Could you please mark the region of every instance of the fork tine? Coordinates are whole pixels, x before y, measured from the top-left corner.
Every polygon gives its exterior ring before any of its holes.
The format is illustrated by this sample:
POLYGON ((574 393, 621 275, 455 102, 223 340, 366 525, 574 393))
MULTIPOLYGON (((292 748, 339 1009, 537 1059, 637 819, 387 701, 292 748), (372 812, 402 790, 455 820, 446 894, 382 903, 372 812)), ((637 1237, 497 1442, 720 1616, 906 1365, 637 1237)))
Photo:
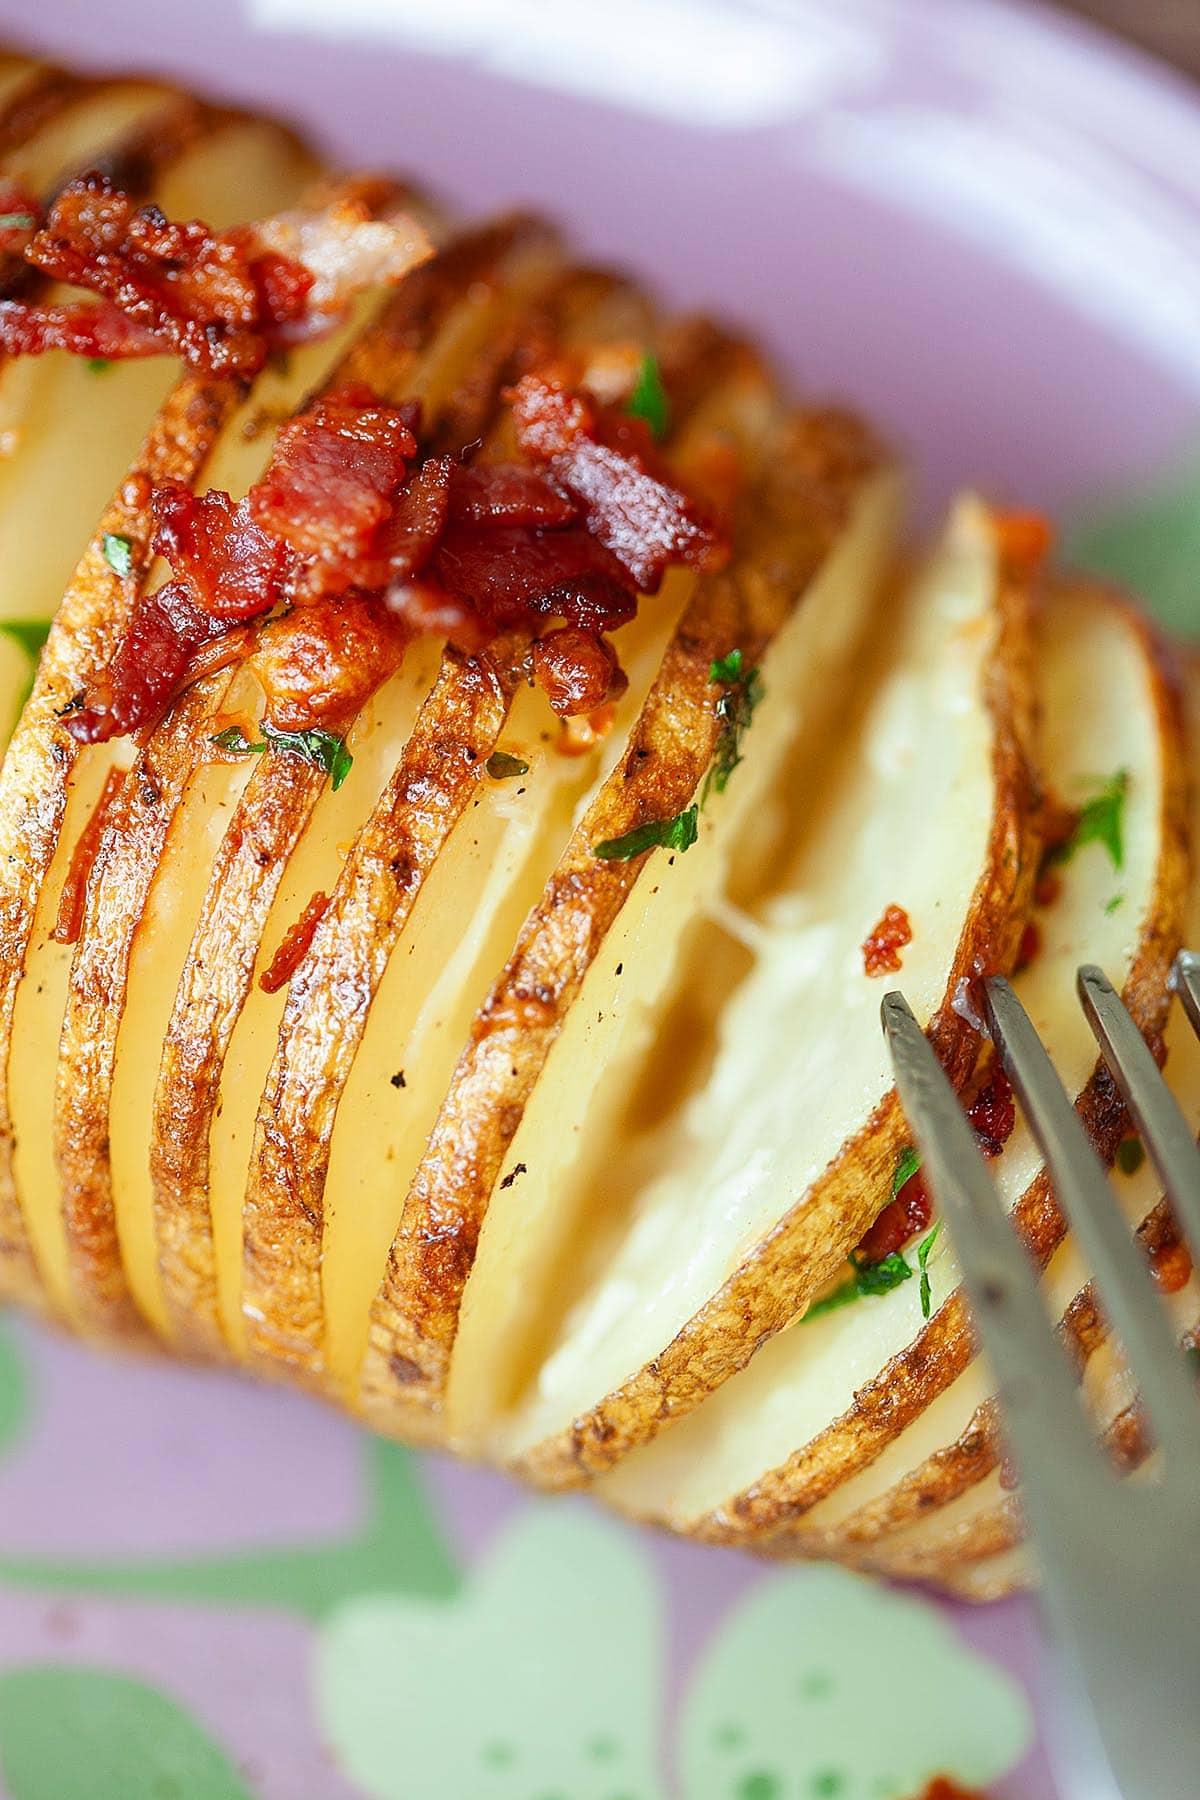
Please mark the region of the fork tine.
POLYGON ((902 1104, 929 1174, 932 1191, 946 1217, 972 1299, 974 1320, 997 1379, 1007 1439, 1036 1504, 1041 1496, 1067 1502, 1090 1464, 1098 1478, 1105 1472, 1102 1457, 1086 1424, 1073 1375, 1057 1342, 1039 1294, 1035 1271, 1011 1226, 959 1100, 902 994, 890 991, 882 1002, 882 1018, 902 1104))
POLYGON ((1160 1445, 1171 1455, 1189 1455, 1200 1438, 1200 1400, 1153 1289, 1148 1270, 1115 1201, 1104 1170, 1032 1024, 1009 983, 998 976, 985 984, 994 1034, 1007 1071, 1047 1163, 1056 1195, 1094 1270, 1101 1301, 1122 1344, 1160 1445))
POLYGON ((1078 988, 1084 1011, 1161 1179, 1176 1218, 1196 1252, 1200 1256, 1200 1152, 1187 1120, 1161 1075, 1149 1049, 1113 986, 1096 966, 1086 965, 1078 971, 1078 988))
POLYGON ((1193 1030, 1200 1036, 1200 956, 1195 952, 1185 950, 1178 952, 1173 969, 1173 978, 1186 1014, 1193 1030))

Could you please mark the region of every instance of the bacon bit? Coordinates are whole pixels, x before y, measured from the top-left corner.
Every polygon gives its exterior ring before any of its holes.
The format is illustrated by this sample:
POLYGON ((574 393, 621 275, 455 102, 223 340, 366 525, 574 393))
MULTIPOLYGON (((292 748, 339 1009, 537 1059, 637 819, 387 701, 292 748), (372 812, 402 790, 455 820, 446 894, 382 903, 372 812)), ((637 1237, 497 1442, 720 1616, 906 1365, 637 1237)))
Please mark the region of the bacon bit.
POLYGON ((911 943, 913 934, 906 910, 890 903, 878 922, 864 941, 862 947, 865 974, 870 978, 886 973, 894 973, 902 969, 900 950, 911 943))
POLYGON ((184 484, 171 481, 159 485, 154 491, 153 510, 156 526, 152 548, 169 562, 176 576, 186 584, 193 604, 219 620, 245 620, 271 609, 278 598, 287 565, 286 546, 275 536, 255 523, 248 500, 235 505, 227 493, 213 489, 197 497, 184 484))
POLYGON ((1030 920, 1025 925, 1020 944, 1016 965, 1016 972, 1020 973, 1029 967, 1040 952, 1042 945, 1041 930, 1036 921, 1030 920))
POLYGON ((975 1133, 980 1149, 985 1156, 991 1158, 998 1156, 1011 1136, 1015 1127, 1016 1115, 1011 1086, 1003 1068, 996 1064, 992 1069, 989 1079, 968 1110, 968 1119, 975 1133))
POLYGON ((108 820, 124 786, 125 770, 109 769, 94 808, 74 847, 65 881, 62 888, 56 921, 50 935, 54 941, 67 945, 77 943, 82 926, 87 886, 108 820))
POLYGON ((593 713, 601 704, 620 695, 627 686, 627 678, 619 666, 616 651, 608 640, 597 634, 570 625, 549 632, 534 645, 533 655, 536 678, 546 692, 552 707, 562 718, 593 713))
POLYGON ((997 512, 992 515, 993 527, 1001 560, 1020 574, 1033 573, 1047 558, 1054 544, 1054 532, 1050 521, 1042 514, 1032 511, 997 512))
POLYGON ((577 757, 588 753, 600 742, 610 735, 616 721, 617 711, 615 704, 609 703, 600 707, 586 717, 579 716, 566 718, 562 721, 562 729, 556 747, 560 754, 571 757, 577 757))
POLYGON ((1189 1280, 1192 1272, 1192 1258, 1186 1245, 1178 1241, 1161 1244, 1149 1257, 1152 1276, 1162 1292, 1168 1295, 1179 1292, 1189 1280))
POLYGON ((173 581, 150 595, 139 596, 128 629, 107 668, 98 673, 85 687, 82 708, 63 720, 67 731, 80 744, 91 744, 126 735, 160 719, 185 680, 194 654, 214 639, 226 639, 227 623, 195 605, 186 582, 173 581))
POLYGON ((256 524, 302 554, 339 567, 364 557, 384 523, 417 447, 410 412, 382 404, 362 385, 344 388, 317 402, 280 429, 268 469, 249 497, 249 507, 256 524))
POLYGON ((672 482, 657 454, 652 435, 644 419, 595 408, 587 397, 543 376, 526 375, 511 392, 518 439, 526 453, 545 463, 554 482, 580 504, 588 531, 617 557, 643 594, 656 592, 668 565, 679 560, 705 570, 723 567, 730 548, 724 536, 672 482))
POLYGON ((535 471, 519 464, 501 463, 469 467, 455 467, 450 485, 449 517, 454 523, 518 525, 554 529, 568 525, 578 517, 579 509, 569 497, 559 492, 535 471))
POLYGON ((173 352, 206 373, 245 376, 258 372, 274 347, 319 335, 337 322, 351 296, 373 281, 395 281, 432 252, 426 236, 411 220, 370 221, 362 204, 341 202, 311 214, 296 214, 215 234, 200 221, 171 222, 154 205, 138 207, 108 176, 95 170, 66 185, 24 251, 27 261, 51 277, 98 293, 101 304, 46 307, 13 300, 0 304, 0 348, 18 355, 59 348, 90 356, 117 358, 173 352))
POLYGON ((901 1187, 893 1200, 887 1204, 857 1245, 856 1256, 866 1263, 876 1263, 899 1251, 917 1234, 927 1227, 932 1216, 932 1205, 921 1171, 917 1170, 901 1187))
POLYGON ((377 599, 354 603, 323 601, 296 608, 267 624, 247 664, 265 689, 265 720, 281 731, 303 730, 315 725, 344 727, 400 664, 408 638, 399 620, 377 599))
MULTIPOLYGON (((855 1254, 862 1262, 875 1263, 900 1250, 917 1234, 927 1227, 932 1217, 932 1204, 926 1188, 922 1171, 918 1168, 883 1209, 858 1244, 855 1254)), ((981 1151, 988 1159, 999 1155, 1014 1129, 1016 1116, 1011 1087, 1002 1068, 995 1064, 986 1083, 966 1113, 981 1151)))
POLYGON ((330 903, 329 896, 318 890, 310 899, 300 919, 289 927, 269 966, 259 977, 260 990, 273 995, 287 984, 311 946, 316 930, 330 903))

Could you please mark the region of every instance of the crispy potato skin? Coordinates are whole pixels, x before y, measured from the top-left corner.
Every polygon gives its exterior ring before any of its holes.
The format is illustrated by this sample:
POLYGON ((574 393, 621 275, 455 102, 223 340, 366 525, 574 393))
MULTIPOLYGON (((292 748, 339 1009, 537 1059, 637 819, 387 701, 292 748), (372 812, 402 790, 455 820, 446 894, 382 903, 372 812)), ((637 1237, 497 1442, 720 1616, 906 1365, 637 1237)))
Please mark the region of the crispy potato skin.
POLYGON ((748 664, 756 663, 834 540, 863 481, 883 462, 880 448, 863 428, 843 415, 806 415, 794 423, 741 521, 738 552, 729 571, 699 581, 621 760, 581 823, 520 935, 512 957, 479 1013, 407 1199, 372 1322, 361 1398, 366 1415, 384 1430, 433 1436, 444 1389, 461 1301, 489 1194, 552 1044, 601 943, 648 861, 599 862, 590 846, 682 809, 692 801, 711 759, 718 727, 711 700, 710 665, 732 642, 743 646, 748 664))
MULTIPOLYGON (((519 1464, 520 1472, 541 1485, 566 1487, 605 1471, 741 1368, 765 1340, 789 1323, 839 1265, 873 1219, 908 1136, 897 1094, 892 1090, 799 1206, 789 1213, 657 1359, 562 1434, 535 1449, 519 1464)), ((999 629, 985 698, 995 729, 993 756, 994 801, 986 861, 952 965, 943 1003, 929 1025, 929 1035, 955 1086, 962 1087, 976 1064, 979 1035, 952 1003, 962 981, 975 982, 981 973, 1006 972, 1015 962, 1036 874, 1038 845, 1037 792, 1030 754, 1034 704, 1028 633, 1030 593, 1026 570, 1004 570, 998 608, 999 629)))
MULTIPOLYGON (((856 1394, 854 1408, 739 1501, 738 1508, 704 1521, 702 1534, 721 1543, 770 1538, 773 1553, 855 1556, 891 1531, 948 1503, 996 1468, 998 1460, 994 1404, 982 1406, 956 1442, 935 1454, 885 1495, 834 1530, 805 1534, 803 1513, 869 1461, 948 1386, 972 1359, 973 1343, 962 1289, 938 1310, 916 1341, 856 1394)), ((1163 751, 1163 838, 1154 887, 1156 906, 1143 925, 1122 996, 1147 1041, 1160 1044, 1170 1000, 1166 979, 1183 934, 1191 867, 1188 756, 1178 672, 1169 650, 1137 609, 1106 594, 1106 603, 1120 605, 1139 636, 1153 673, 1156 720, 1163 751)), ((1110 1163, 1127 1126, 1127 1115, 1105 1066, 1099 1061, 1077 1105, 1081 1117, 1100 1154, 1110 1163)), ((1064 1226, 1043 1173, 1018 1201, 1013 1213, 1029 1248, 1043 1268, 1064 1236, 1064 1226)), ((1105 1335, 1089 1289, 1073 1303, 1062 1328, 1081 1368, 1105 1335)), ((1142 1229, 1151 1247, 1164 1227, 1160 1211, 1142 1229)))
POLYGON ((133 585, 118 578, 103 557, 103 538, 108 532, 129 537, 140 565, 153 528, 149 508, 150 485, 169 479, 194 480, 242 394, 240 384, 188 376, 180 383, 154 423, 137 464, 102 519, 66 593, 47 642, 35 686, 0 773, 0 1292, 38 1306, 43 1298, 21 1217, 12 1161, 13 1129, 7 1089, 14 1006, 39 896, 55 853, 65 810, 69 777, 80 751, 57 717, 93 669, 112 655, 132 609, 133 585))

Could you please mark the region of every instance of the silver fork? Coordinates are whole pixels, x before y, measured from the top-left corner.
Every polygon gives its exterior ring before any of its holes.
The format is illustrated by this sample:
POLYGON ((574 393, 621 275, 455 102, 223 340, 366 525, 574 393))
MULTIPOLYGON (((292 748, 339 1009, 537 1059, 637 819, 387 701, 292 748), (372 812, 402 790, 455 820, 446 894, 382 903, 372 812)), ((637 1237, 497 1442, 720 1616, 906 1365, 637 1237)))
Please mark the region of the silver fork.
MULTIPOLYGON (((902 994, 888 993, 881 1009, 901 1099, 961 1261, 979 1335, 995 1374, 1006 1436, 1022 1479, 1022 1502, 1041 1569, 1048 1619, 1075 1714, 1076 1744, 1058 1774, 1069 1800, 1196 1800, 1200 1793, 1200 1392, 1153 1289, 1146 1263, 1112 1195, 1107 1176, 1031 1022, 1009 983, 997 977, 986 984, 988 1018, 999 1055, 1047 1164, 1058 1201, 1094 1272, 1098 1295, 1126 1355, 1162 1465, 1148 1481, 1122 1481, 1094 1438, 1076 1381, 1041 1301, 1033 1264, 1010 1225, 964 1112, 902 994)), ((1186 1121, 1120 998, 1098 968, 1078 970, 1079 998, 1194 1255, 1200 1260, 1200 1155, 1186 1121)), ((1176 981, 1188 1018, 1200 1033, 1200 956, 1183 952, 1176 962, 1176 981)))

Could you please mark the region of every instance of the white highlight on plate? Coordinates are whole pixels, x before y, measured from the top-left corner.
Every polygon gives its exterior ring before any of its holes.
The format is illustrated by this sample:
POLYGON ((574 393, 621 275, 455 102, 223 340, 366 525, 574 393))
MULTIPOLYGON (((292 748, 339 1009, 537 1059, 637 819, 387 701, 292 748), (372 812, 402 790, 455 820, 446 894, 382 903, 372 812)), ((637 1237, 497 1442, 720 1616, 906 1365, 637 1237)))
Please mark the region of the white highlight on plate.
POLYGON ((800 151, 801 158, 900 211, 917 214, 974 243, 1062 296, 1065 305, 1115 332, 1195 387, 1200 386, 1200 234, 1194 209, 1180 203, 1156 181, 1091 141, 1011 107, 990 115, 967 116, 936 108, 900 104, 864 112, 832 110, 815 122, 800 151))
POLYGON ((257 0, 249 0, 251 21, 266 29, 385 41, 426 54, 469 57, 492 71, 558 91, 584 95, 643 113, 662 115, 705 127, 742 128, 800 116, 829 100, 868 88, 883 75, 887 62, 882 32, 866 20, 841 18, 821 0, 795 0, 780 19, 769 5, 742 9, 711 0, 465 0, 257 0))

